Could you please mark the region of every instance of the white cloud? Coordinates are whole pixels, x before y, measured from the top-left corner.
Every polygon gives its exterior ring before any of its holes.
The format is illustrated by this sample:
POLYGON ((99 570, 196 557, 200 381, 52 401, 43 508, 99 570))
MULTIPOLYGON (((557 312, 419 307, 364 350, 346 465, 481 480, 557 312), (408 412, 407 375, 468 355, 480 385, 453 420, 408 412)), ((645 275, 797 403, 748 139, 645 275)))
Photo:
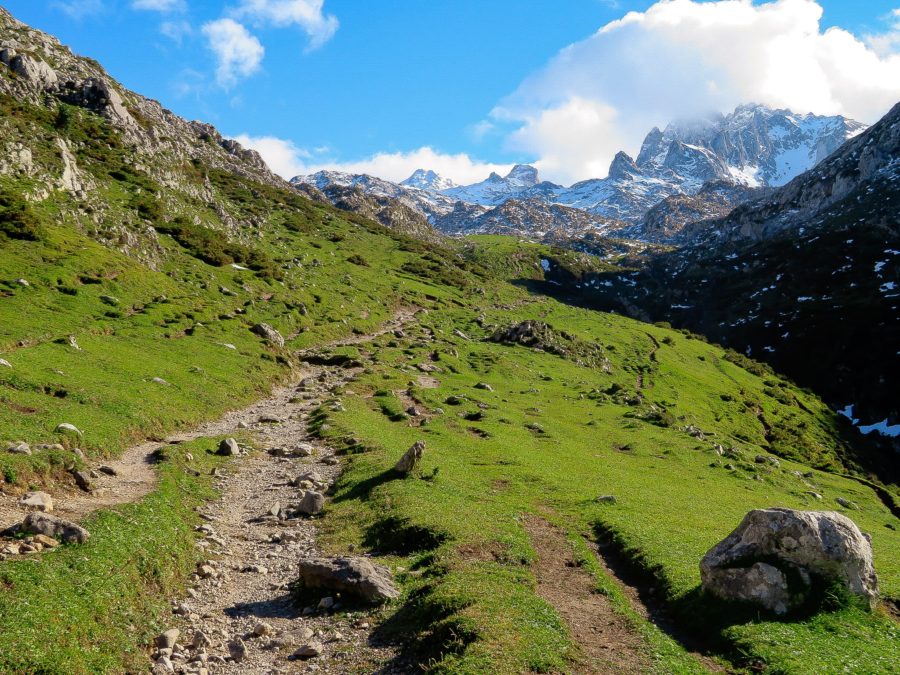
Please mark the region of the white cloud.
POLYGON ((546 177, 565 182, 604 175, 617 149, 635 154, 647 130, 676 118, 730 110, 740 103, 754 102, 823 114, 843 114, 871 124, 900 98, 900 56, 896 49, 876 48, 841 28, 821 29, 822 7, 814 0, 776 0, 756 5, 752 0, 721 0, 710 2, 687 0, 661 0, 644 12, 632 12, 602 28, 589 38, 564 49, 542 69, 528 78, 491 113, 494 121, 517 125, 508 142, 516 150, 537 154, 546 177))
POLYGON ((272 25, 276 27, 299 26, 309 37, 308 51, 316 49, 328 41, 335 33, 340 25, 336 16, 323 13, 324 0, 241 0, 240 5, 231 13, 237 18, 247 18, 262 25, 272 25))
POLYGON ((52 3, 52 6, 62 11, 75 20, 80 20, 86 16, 103 12, 105 8, 102 0, 59 0, 52 3))
POLYGON ((897 52, 900 48, 900 8, 891 11, 884 19, 889 27, 887 31, 879 34, 870 34, 865 36, 866 43, 875 51, 882 56, 897 52))
POLYGON ((131 5, 132 9, 165 12, 183 11, 185 8, 184 0, 132 0, 131 5))
POLYGON ((228 17, 203 24, 202 31, 207 39, 207 45, 217 59, 216 79, 220 86, 228 88, 234 85, 240 78, 248 76, 258 71, 265 51, 261 43, 241 24, 228 17))
POLYGON ((165 21, 161 23, 159 29, 162 34, 180 45, 185 37, 193 34, 193 27, 186 21, 180 21, 165 21))
POLYGON ((257 150, 274 172, 288 179, 298 175, 305 175, 324 169, 356 173, 365 173, 398 182, 408 177, 418 168, 430 169, 461 184, 477 182, 484 179, 493 171, 506 174, 512 165, 480 162, 463 153, 451 155, 438 152, 428 146, 409 152, 379 153, 363 160, 345 162, 331 161, 323 153, 329 148, 317 148, 313 153, 300 148, 291 141, 270 136, 255 137, 245 134, 233 137, 244 146, 257 150))

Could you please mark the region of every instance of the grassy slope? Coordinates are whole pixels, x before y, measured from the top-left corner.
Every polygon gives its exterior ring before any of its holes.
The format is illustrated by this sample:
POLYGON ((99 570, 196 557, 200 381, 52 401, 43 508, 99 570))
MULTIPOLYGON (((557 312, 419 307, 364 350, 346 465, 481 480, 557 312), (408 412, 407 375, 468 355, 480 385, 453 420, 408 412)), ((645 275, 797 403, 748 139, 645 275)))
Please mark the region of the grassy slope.
MULTIPOLYGON (((313 346, 379 325, 401 302, 429 308, 425 323, 440 332, 441 389, 412 391, 427 407, 447 409, 422 431, 408 428, 396 396, 365 396, 379 390, 403 390, 432 346, 384 337, 370 372, 345 399, 346 413, 333 415, 331 433, 356 435, 371 451, 353 457, 326 520, 328 543, 337 551, 352 543, 405 557, 407 600, 384 628, 411 626, 421 639, 411 646, 437 670, 469 672, 566 669, 573 648, 559 619, 532 591, 531 548, 516 518, 523 511, 540 511, 564 526, 583 555, 584 537, 607 529, 657 573, 674 605, 693 602, 699 557, 753 506, 821 507, 789 470, 838 465, 833 416, 821 403, 774 377, 768 383, 725 360, 720 350, 670 331, 533 297, 504 280, 535 276, 544 249, 488 237, 475 245, 436 247, 391 234, 377 225, 263 186, 210 171, 217 200, 238 222, 262 222, 255 236, 242 231, 242 244, 266 262, 255 272, 201 262, 193 240, 164 235, 148 247, 155 269, 97 244, 82 232, 113 239, 115 223, 136 234, 147 229, 137 213, 163 230, 175 215, 222 230, 209 206, 169 190, 155 208, 143 198, 158 189, 145 175, 108 172, 123 156, 114 143, 84 144, 78 159, 91 173, 104 209, 99 223, 62 192, 30 208, 42 229, 40 241, 0 241, 0 354, 14 366, 0 369, 0 440, 58 441, 52 430, 61 421, 73 422, 86 433, 78 443, 93 457, 114 455, 133 440, 188 425, 254 398, 289 371, 289 351, 273 350, 248 330, 253 323, 266 320, 290 337, 289 348, 313 346), (613 366, 608 374, 553 355, 480 341, 486 333, 472 322, 481 311, 490 324, 537 317, 601 347, 613 366), (432 480, 385 481, 383 472, 419 436, 428 439, 425 473, 440 469, 432 480), (796 460, 754 482, 753 456, 768 442, 796 460), (635 416, 653 411, 621 402, 636 391, 640 373, 647 399, 671 426, 659 427, 635 416), (742 447, 748 459, 729 472, 710 450, 713 440, 742 447), (459 392, 489 405, 481 422, 467 422, 456 414, 477 412, 472 401, 456 408, 443 402, 459 392), (701 443, 678 429, 688 422, 718 435, 701 443), (757 407, 777 434, 766 441, 757 407), (616 506, 599 506, 595 496, 613 493, 616 506), (494 392, 472 389, 478 380, 492 383, 494 392), (477 339, 470 342, 452 335, 456 327, 477 339), (82 349, 67 346, 72 334, 82 349)), ((178 458, 163 464, 160 488, 138 505, 99 515, 89 525, 95 535, 85 548, 62 549, 34 562, 0 563, 0 663, 8 670, 99 672, 133 664, 166 600, 192 563, 191 506, 212 494, 206 481, 183 474, 178 458)), ((807 622, 743 624, 730 628, 725 638, 793 673, 837 653, 857 655, 863 670, 883 670, 877 658, 891 655, 893 623, 848 609, 807 622), (845 637, 826 636, 836 622, 854 629, 845 637)), ((872 535, 884 591, 898 598, 898 539, 890 517, 868 488, 819 471, 811 481, 833 509, 838 495, 860 504, 850 515, 872 535)), ((30 457, 0 454, 6 491, 61 479, 74 458, 70 452, 42 452, 30 457)), ((632 615, 661 671, 691 671, 695 666, 676 644, 632 615)), ((53 119, 34 113, 31 132, 52 150, 53 119)), ((0 188, 12 193, 33 188, 27 181, 1 179, 0 188)), ((597 578, 624 611, 625 603, 606 579, 597 578)), ((184 169, 200 185, 203 172, 184 169)))
MULTIPOLYGON (((621 546, 657 574, 673 606, 688 615, 715 612, 716 608, 697 600, 698 562, 706 550, 736 526, 747 509, 777 505, 807 509, 840 509, 834 499, 844 497, 860 506, 847 514, 871 534, 883 592, 891 598, 900 595, 900 540, 894 519, 872 491, 850 480, 818 471, 808 480, 792 474, 810 470, 805 463, 783 460, 779 469, 767 470, 754 462, 755 454, 767 452, 762 424, 742 409, 745 398, 760 402, 771 425, 806 435, 808 443, 828 446, 832 416, 816 398, 791 390, 810 413, 769 396, 764 381, 724 359, 721 350, 686 336, 611 315, 597 315, 540 300, 515 310, 487 312, 487 320, 498 324, 535 316, 606 348, 613 372, 590 371, 560 357, 520 347, 459 339, 451 331, 458 326, 470 336, 485 336, 465 310, 429 314, 428 324, 440 333, 440 389, 411 389, 426 408, 446 410, 420 430, 384 416, 375 391, 405 389, 413 377, 403 365, 424 361, 428 350, 383 344, 377 353, 378 367, 345 398, 346 412, 330 415, 336 437, 351 432, 369 451, 352 457, 327 518, 330 545, 339 550, 351 543, 404 552, 404 545, 384 536, 385 522, 408 530, 410 540, 431 541, 438 546, 416 553, 427 580, 412 583, 423 594, 452 598, 451 609, 442 619, 479 638, 459 654, 449 645, 441 663, 448 672, 479 672, 486 668, 553 670, 563 654, 550 649, 560 630, 533 596, 525 603, 518 582, 530 583, 525 563, 534 555, 516 516, 523 511, 551 512, 573 533, 591 537, 598 531, 611 532, 621 546), (634 394, 637 370, 645 367, 645 399, 664 406, 677 420, 670 428, 657 426, 632 416, 640 410, 605 394, 614 385, 634 394), (394 480, 385 472, 407 446, 421 437, 429 444, 420 480, 394 480), (732 472, 712 450, 715 442, 739 447, 745 457, 732 472), (690 423, 712 434, 702 442, 679 429, 690 423), (477 411, 476 402, 487 404, 483 421, 467 422, 461 415, 477 411), (496 560, 471 559, 470 550, 492 550, 496 560), (652 346, 648 333, 662 343, 654 363, 647 359, 652 346), (615 494, 617 505, 597 504, 597 495, 615 494), (451 394, 469 397, 461 407, 445 403, 451 394), (492 384, 493 392, 473 388, 480 381, 492 384), (825 496, 821 502, 806 493, 813 490, 825 496), (544 434, 527 428, 537 422, 544 434)), ((889 619, 850 608, 809 620, 786 623, 755 621, 722 627, 723 649, 738 642, 747 654, 764 657, 774 671, 816 673, 846 662, 853 672, 889 672, 897 655, 897 626, 889 619)), ((677 669, 664 660, 663 673, 677 669)))

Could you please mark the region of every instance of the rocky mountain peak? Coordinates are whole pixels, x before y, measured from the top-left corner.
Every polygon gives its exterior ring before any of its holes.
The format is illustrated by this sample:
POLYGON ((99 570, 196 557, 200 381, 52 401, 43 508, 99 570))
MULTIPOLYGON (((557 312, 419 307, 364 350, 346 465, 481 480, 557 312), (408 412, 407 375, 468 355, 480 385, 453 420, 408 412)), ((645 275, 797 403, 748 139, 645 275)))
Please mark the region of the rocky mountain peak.
POLYGON ((640 173, 640 169, 629 155, 623 151, 618 151, 611 163, 608 174, 609 179, 627 179, 635 174, 640 173))
POLYGON ((537 169, 530 165, 516 164, 506 176, 506 181, 524 187, 532 187, 540 183, 537 169))
POLYGON ((411 175, 399 184, 405 186, 428 190, 434 190, 438 191, 456 187, 456 184, 450 179, 444 177, 431 170, 418 169, 411 175))

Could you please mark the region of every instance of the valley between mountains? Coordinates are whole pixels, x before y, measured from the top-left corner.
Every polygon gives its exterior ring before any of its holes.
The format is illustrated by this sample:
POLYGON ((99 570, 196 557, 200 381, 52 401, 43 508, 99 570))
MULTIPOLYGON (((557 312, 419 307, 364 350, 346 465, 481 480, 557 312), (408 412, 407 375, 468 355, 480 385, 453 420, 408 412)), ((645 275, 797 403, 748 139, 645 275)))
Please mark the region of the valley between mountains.
POLYGON ((747 105, 719 119, 652 130, 636 160, 618 155, 608 178, 567 187, 541 182, 531 166, 462 187, 423 169, 398 186, 367 177, 320 175, 287 182, 272 173, 257 153, 120 85, 99 65, 0 10, 0 444, 0 673, 862 673, 897 673, 900 660, 900 492, 897 481, 897 226, 898 108, 874 126, 747 105))

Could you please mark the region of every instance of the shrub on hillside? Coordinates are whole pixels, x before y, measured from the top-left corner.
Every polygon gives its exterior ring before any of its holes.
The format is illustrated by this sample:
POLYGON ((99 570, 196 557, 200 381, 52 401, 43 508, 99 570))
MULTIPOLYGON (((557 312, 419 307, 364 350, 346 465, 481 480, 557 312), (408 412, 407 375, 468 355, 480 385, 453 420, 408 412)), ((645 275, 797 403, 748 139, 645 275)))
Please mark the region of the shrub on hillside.
POLYGON ((35 241, 41 239, 41 226, 38 218, 34 213, 29 203, 19 194, 6 190, 0 192, 0 239, 14 239, 35 241))

